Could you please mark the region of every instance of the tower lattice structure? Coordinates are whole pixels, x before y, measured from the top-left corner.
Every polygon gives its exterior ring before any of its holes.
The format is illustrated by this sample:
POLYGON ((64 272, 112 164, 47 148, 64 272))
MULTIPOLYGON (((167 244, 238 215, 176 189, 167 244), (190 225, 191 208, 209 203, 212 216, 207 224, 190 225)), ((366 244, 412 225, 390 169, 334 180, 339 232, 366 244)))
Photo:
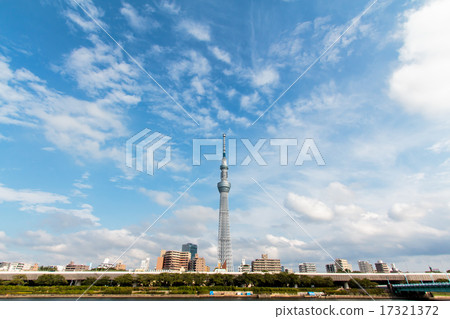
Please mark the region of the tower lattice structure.
POLYGON ((218 238, 218 260, 221 266, 226 265, 226 269, 230 272, 234 271, 232 253, 230 229, 230 224, 228 204, 228 194, 230 190, 231 186, 230 182, 228 180, 228 169, 226 157, 226 150, 225 141, 227 135, 223 134, 223 156, 220 168, 221 172, 221 181, 217 185, 220 195, 219 221, 218 238))

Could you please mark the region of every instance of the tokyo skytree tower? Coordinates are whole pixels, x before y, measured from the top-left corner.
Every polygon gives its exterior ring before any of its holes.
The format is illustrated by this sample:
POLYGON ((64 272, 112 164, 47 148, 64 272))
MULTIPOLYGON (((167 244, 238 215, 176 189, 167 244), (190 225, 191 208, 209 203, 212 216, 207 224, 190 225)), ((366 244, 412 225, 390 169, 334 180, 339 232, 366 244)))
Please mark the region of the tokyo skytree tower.
POLYGON ((217 185, 220 195, 219 221, 218 240, 218 259, 221 266, 225 265, 228 272, 234 271, 232 253, 231 239, 230 232, 230 223, 228 205, 228 195, 231 185, 228 181, 228 169, 226 157, 225 139, 227 135, 223 134, 223 156, 220 168, 221 170, 221 181, 217 185))

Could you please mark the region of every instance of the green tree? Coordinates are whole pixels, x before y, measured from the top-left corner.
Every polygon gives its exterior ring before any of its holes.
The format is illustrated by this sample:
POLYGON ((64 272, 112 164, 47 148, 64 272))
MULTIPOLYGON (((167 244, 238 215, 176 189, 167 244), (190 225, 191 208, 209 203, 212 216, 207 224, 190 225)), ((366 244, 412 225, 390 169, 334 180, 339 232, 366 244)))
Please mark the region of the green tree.
POLYGON ((172 286, 173 280, 174 279, 172 275, 171 277, 172 274, 168 273, 161 273, 155 277, 155 285, 157 286, 164 287, 168 287, 172 286))
POLYGON ((297 282, 298 286, 301 287, 311 287, 313 285, 313 281, 311 277, 310 276, 302 275, 298 277, 297 282))
POLYGON ((204 286, 206 283, 208 275, 206 274, 205 274, 196 273, 192 274, 192 281, 194 286, 204 286))
POLYGON ((40 286, 58 286, 67 285, 67 282, 63 275, 42 274, 34 282, 35 285, 40 286))
POLYGON ((449 280, 448 279, 444 279, 443 278, 435 280, 435 282, 449 282, 449 280))
POLYGON ((360 286, 364 288, 372 288, 377 286, 378 284, 375 282, 373 282, 366 278, 362 279, 354 278, 348 282, 350 288, 360 288, 360 286))
POLYGON ((48 271, 52 272, 56 271, 56 267, 54 266, 39 266, 38 269, 38 271, 48 271))
POLYGON ((18 285, 22 286, 26 285, 28 280, 26 276, 27 275, 21 274, 17 275, 14 275, 12 280, 9 283, 9 285, 18 285))
POLYGON ((100 279, 99 278, 95 284, 95 286, 112 286, 112 281, 110 277, 108 276, 102 276, 100 279))
POLYGON ((135 279, 136 284, 140 286, 147 287, 151 286, 154 280, 155 276, 153 275, 143 274, 139 274, 135 279))
POLYGON ((81 284, 84 285, 89 286, 93 284, 95 282, 96 278, 94 277, 88 277, 82 281, 81 284))
POLYGON ((316 287, 333 287, 334 285, 334 283, 331 277, 322 277, 316 276, 311 278, 311 285, 313 285, 316 287))
POLYGON ((218 274, 214 274, 210 276, 209 275, 208 281, 208 285, 211 286, 224 286, 225 284, 224 276, 222 274, 216 273, 218 274))
POLYGON ((133 280, 134 282, 133 276, 130 274, 124 274, 126 275, 122 275, 115 278, 114 281, 118 286, 123 287, 129 287, 133 285, 133 280))

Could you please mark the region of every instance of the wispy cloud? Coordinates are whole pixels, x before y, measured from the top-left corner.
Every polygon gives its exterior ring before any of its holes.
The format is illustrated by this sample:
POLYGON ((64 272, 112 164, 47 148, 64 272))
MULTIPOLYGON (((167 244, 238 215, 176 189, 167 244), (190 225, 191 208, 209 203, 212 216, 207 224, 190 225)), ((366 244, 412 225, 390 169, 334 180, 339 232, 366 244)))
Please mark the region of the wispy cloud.
MULTIPOLYGON (((35 76, 36 80, 29 76, 24 81, 22 77, 15 77, 16 73, 10 72, 10 77, 0 88, 0 98, 8 105, 14 103, 15 107, 3 112, 3 118, 12 124, 30 123, 35 127, 39 127, 49 141, 62 150, 77 156, 88 156, 92 158, 117 158, 117 150, 113 147, 104 147, 105 142, 124 135, 127 131, 123 123, 121 111, 112 100, 102 99, 92 102, 77 99, 60 93, 50 89, 39 79, 35 76), (20 100, 16 100, 16 95, 21 96, 20 100), (2 94, 1 92, 10 94, 2 94)), ((3 57, 3 66, 10 70, 9 66, 3 57)))
POLYGON ((309 198, 292 193, 289 193, 284 203, 285 207, 303 216, 307 217, 312 220, 328 221, 332 219, 334 214, 332 210, 324 203, 318 200, 309 198))
POLYGON ((252 79, 253 85, 257 86, 258 87, 262 86, 275 84, 277 83, 279 79, 279 75, 277 71, 273 68, 269 67, 258 71, 253 75, 252 79))
POLYGON ((151 190, 143 188, 139 188, 139 192, 140 192, 148 197, 159 205, 163 206, 167 206, 171 205, 172 201, 172 196, 171 194, 167 192, 151 190))
POLYGON ((25 206, 20 209, 23 211, 32 211, 38 213, 45 214, 49 214, 53 215, 52 220, 54 227, 56 222, 59 227, 66 228, 72 226, 81 226, 79 225, 88 226, 99 226, 99 218, 92 214, 93 210, 92 206, 88 204, 83 204, 80 209, 71 209, 54 207, 50 206, 38 205, 25 206))
POLYGON ((176 15, 180 13, 181 7, 177 5, 176 5, 175 1, 163 0, 161 3, 160 7, 164 10, 171 14, 175 14, 176 15))
POLYGON ((92 189, 92 186, 88 184, 77 182, 73 184, 76 188, 83 189, 92 189))
POLYGON ((106 28, 106 25, 102 22, 101 18, 103 17, 104 13, 99 7, 95 6, 91 0, 77 0, 75 1, 71 0, 66 2, 73 8, 65 11, 65 16, 69 19, 68 22, 71 22, 80 27, 83 31, 88 32, 92 32, 98 28, 94 22, 90 19, 86 19, 78 13, 79 5, 83 7, 84 10, 99 23, 102 27, 106 28))
POLYGON ((184 20, 180 22, 179 27, 180 29, 189 34, 195 38, 200 41, 210 41, 211 39, 209 26, 196 21, 188 20, 184 20))
POLYGON ((9 137, 7 137, 0 133, 0 141, 11 141, 13 140, 9 137))
POLYGON ((139 13, 131 4, 124 2, 122 8, 120 9, 120 13, 125 17, 128 23, 134 30, 142 32, 151 28, 154 28, 159 27, 159 23, 141 15, 139 13))
POLYGON ((251 112, 257 109, 257 105, 260 101, 260 97, 258 93, 258 92, 255 91, 253 94, 247 95, 242 95, 240 101, 241 108, 247 111, 247 112, 251 112))
POLYGON ((229 53, 223 50, 222 50, 216 46, 212 46, 214 47, 209 47, 209 49, 217 59, 226 63, 230 64, 231 62, 231 57, 229 53))
POLYGON ((45 192, 37 190, 22 189, 18 190, 6 187, 0 184, 0 202, 18 202, 22 204, 40 204, 57 203, 57 202, 64 203, 69 203, 69 200, 66 196, 53 193, 45 192))

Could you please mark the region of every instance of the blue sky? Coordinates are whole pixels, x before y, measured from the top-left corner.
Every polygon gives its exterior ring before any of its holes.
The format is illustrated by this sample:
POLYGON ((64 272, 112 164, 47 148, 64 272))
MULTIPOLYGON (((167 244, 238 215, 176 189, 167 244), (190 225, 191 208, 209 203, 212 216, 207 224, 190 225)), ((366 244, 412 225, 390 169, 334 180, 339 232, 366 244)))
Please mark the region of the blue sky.
POLYGON ((405 271, 425 271, 428 265, 446 270, 449 266, 450 166, 449 92, 450 56, 448 4, 440 0, 406 2, 378 0, 360 19, 356 19, 373 1, 229 1, 225 3, 201 1, 4 1, 0 13, 0 260, 46 264, 99 263, 105 258, 115 259, 198 178, 198 180, 121 260, 132 268, 148 256, 154 265, 160 249, 181 249, 182 243, 195 242, 211 267, 217 262, 217 245, 219 161, 202 161, 201 166, 192 166, 192 139, 220 138, 223 132, 237 141, 237 165, 230 167, 230 210, 234 265, 244 258, 249 261, 265 253, 281 259, 284 265, 297 269, 298 262, 316 262, 320 269, 333 258, 346 258, 355 266, 358 259, 374 262, 381 259, 405 271), (125 166, 125 141, 145 128, 170 136, 171 162, 152 176, 125 166), (325 167, 308 160, 301 166, 293 165, 304 139, 312 137, 326 163, 325 167), (240 139, 249 139, 253 145, 260 139, 267 139, 260 151, 268 165, 240 165, 248 153, 240 139), (296 138, 299 146, 289 146, 288 166, 279 165, 279 149, 269 144, 268 139, 296 138), (268 111, 263 113, 327 48, 331 48, 268 111), (288 211, 309 234, 309 236, 286 215, 288 211), (274 198, 268 197, 254 179, 274 198), (317 240, 329 254, 318 248, 317 240))

